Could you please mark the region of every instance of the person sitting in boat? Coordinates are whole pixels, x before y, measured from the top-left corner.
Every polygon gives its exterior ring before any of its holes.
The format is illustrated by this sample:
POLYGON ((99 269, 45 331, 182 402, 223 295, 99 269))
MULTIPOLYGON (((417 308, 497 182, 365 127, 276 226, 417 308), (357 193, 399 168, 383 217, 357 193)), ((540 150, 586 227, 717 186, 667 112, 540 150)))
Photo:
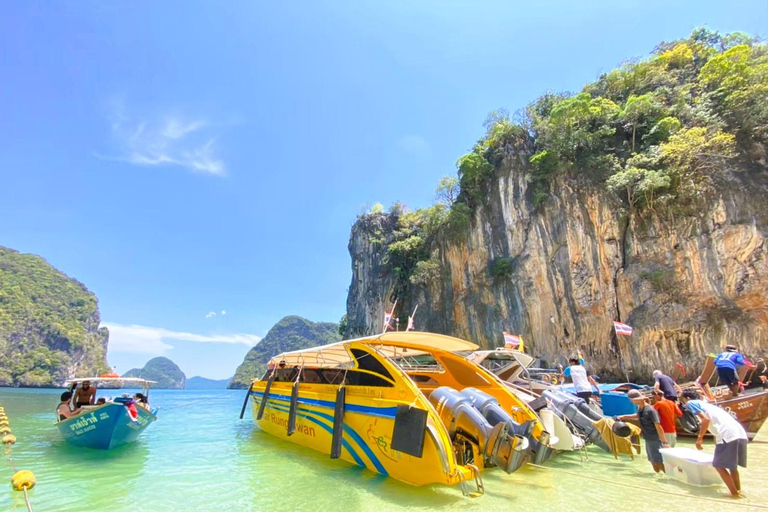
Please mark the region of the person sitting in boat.
POLYGON ((96 404, 97 405, 102 405, 106 404, 106 399, 107 398, 101 397, 97 399, 96 404))
POLYGON ((653 407, 658 413, 661 426, 664 431, 667 442, 670 447, 675 447, 676 443, 676 426, 675 417, 683 417, 683 412, 675 401, 667 399, 661 390, 655 389, 653 392, 653 407))
POLYGON ((589 404, 592 393, 592 385, 597 390, 596 394, 600 396, 600 391, 596 382, 592 376, 587 372, 586 368, 582 365, 579 357, 571 357, 569 360, 569 366, 564 370, 562 375, 572 380, 577 396, 583 399, 589 404))
POLYGON ((659 370, 653 370, 653 377, 655 381, 654 390, 659 390, 662 392, 665 399, 677 402, 682 390, 680 387, 671 377, 664 374, 659 370))
POLYGON ((713 465, 733 496, 738 498, 741 488, 738 466, 746 468, 748 437, 746 432, 742 425, 725 410, 713 404, 701 400, 699 393, 696 389, 686 389, 682 395, 682 401, 699 419, 701 423, 696 444, 697 449, 702 450, 704 436, 708 430, 715 436, 716 444, 714 452, 713 465))
POLYGON ((659 414, 653 407, 648 404, 645 398, 639 390, 633 389, 628 392, 627 396, 638 408, 638 412, 634 414, 617 416, 617 420, 624 421, 628 419, 637 418, 645 441, 647 457, 656 473, 665 471, 660 449, 669 447, 668 440, 660 422, 659 414))
POLYGON ((750 367, 755 366, 746 361, 734 345, 726 345, 724 352, 717 355, 714 362, 720 381, 727 385, 731 392, 733 397, 738 396, 741 384, 738 377, 738 367, 746 365, 750 367))
POLYGON ((136 393, 133 397, 137 404, 139 406, 149 411, 149 407, 148 403, 147 398, 144 394, 140 393, 136 393))
POLYGON ((56 413, 58 421, 63 421, 77 415, 81 412, 81 408, 78 408, 73 411, 70 407, 70 402, 73 396, 72 392, 67 391, 63 393, 60 398, 60 403, 56 409, 56 413))
POLYGON ((79 408, 84 406, 93 405, 95 401, 96 388, 92 386, 90 381, 86 380, 82 382, 80 387, 76 389, 75 394, 75 406, 79 408))

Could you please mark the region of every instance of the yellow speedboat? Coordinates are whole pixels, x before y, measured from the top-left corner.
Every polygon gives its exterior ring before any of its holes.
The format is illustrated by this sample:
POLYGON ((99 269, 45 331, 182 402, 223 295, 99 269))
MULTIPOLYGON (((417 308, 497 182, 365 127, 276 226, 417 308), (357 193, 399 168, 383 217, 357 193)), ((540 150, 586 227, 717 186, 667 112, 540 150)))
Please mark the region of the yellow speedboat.
POLYGON ((467 483, 474 480, 479 492, 483 491, 479 469, 497 466, 510 473, 530 460, 540 464, 550 456, 549 436, 533 411, 519 399, 492 373, 467 361, 460 354, 477 350, 477 345, 460 339, 437 334, 414 332, 393 332, 377 336, 345 341, 310 349, 280 354, 272 359, 264 376, 253 381, 249 393, 255 422, 268 433, 414 485, 434 484, 461 485, 466 495, 470 493, 467 483))

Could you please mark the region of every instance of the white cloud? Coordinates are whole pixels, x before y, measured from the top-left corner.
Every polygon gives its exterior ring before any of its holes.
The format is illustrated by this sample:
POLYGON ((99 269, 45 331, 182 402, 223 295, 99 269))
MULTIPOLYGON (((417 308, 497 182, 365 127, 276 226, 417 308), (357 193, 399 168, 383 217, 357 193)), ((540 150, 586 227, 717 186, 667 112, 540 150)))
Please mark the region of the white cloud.
POLYGON ((400 138, 397 142, 397 147, 402 151, 412 156, 423 158, 429 158, 432 153, 431 147, 424 137, 417 135, 410 135, 400 138))
POLYGON ((226 310, 222 310, 221 313, 222 316, 227 314, 226 310))
POLYGON ((205 316, 206 319, 211 318, 216 316, 216 312, 212 311, 209 311, 205 316))
POLYGON ((242 344, 250 347, 255 345, 261 340, 260 336, 252 334, 204 335, 185 332, 176 332, 161 328, 136 325, 125 325, 110 323, 103 323, 109 330, 109 346, 110 352, 122 352, 160 355, 174 347, 164 341, 176 340, 203 343, 217 343, 242 344))
POLYGON ((111 105, 111 133, 116 154, 112 156, 96 155, 102 158, 126 162, 135 165, 149 167, 168 165, 180 166, 193 171, 220 176, 225 176, 225 163, 215 154, 215 137, 211 136, 209 123, 201 119, 186 119, 180 116, 165 116, 161 118, 147 118, 141 119, 129 116, 122 101, 114 101, 111 105))

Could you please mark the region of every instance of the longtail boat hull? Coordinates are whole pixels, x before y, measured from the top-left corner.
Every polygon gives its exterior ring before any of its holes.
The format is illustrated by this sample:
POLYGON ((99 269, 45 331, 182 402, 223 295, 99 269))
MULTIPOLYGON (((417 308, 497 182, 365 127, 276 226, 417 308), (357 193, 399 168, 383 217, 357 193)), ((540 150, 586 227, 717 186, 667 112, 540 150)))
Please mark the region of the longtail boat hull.
MULTIPOLYGON (((712 403, 722 408, 738 421, 744 428, 750 441, 754 439, 757 434, 768 417, 768 391, 756 391, 748 390, 734 398, 719 399, 730 394, 726 388, 713 388, 712 391, 715 399, 712 403)), ((677 428, 690 435, 694 434, 686 430, 679 423, 677 428)))
POLYGON ((142 408, 138 408, 138 415, 135 422, 131 418, 125 405, 118 403, 108 403, 63 421, 56 424, 65 441, 76 446, 106 450, 122 445, 134 442, 137 438, 150 424, 156 420, 156 416, 142 408))

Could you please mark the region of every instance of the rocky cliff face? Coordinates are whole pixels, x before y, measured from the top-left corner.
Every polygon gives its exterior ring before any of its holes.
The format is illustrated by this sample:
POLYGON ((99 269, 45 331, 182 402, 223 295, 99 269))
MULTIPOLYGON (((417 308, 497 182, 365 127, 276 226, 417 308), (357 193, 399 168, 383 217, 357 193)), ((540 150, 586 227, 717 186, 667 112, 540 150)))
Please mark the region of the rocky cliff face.
MULTIPOLYGON (((765 168, 731 169, 715 196, 699 212, 682 215, 647 210, 642 214, 628 213, 608 191, 561 177, 550 184, 550 198, 533 208, 526 178, 529 154, 509 155, 497 169, 485 202, 473 211, 467 235, 458 241, 439 240, 431 249, 433 261, 439 261, 440 277, 427 285, 411 285, 398 304, 398 315, 418 305, 416 329, 456 335, 487 347, 500 346, 502 330, 523 335, 529 352, 542 358, 545 364, 556 365, 580 347, 596 372, 606 378, 648 379, 653 369, 671 370, 678 361, 689 371, 697 372, 706 354, 718 351, 725 342, 737 344, 746 355, 768 356, 768 172, 765 168), (616 319, 635 327, 634 336, 616 339, 611 322, 616 319), (492 276, 491 269, 500 259, 506 259, 508 271, 492 276)), ((380 332, 385 307, 391 307, 395 280, 383 263, 386 241, 396 220, 390 214, 363 215, 353 227, 349 244, 353 273, 347 304, 347 319, 351 336, 380 332)))
POLYGON ((107 328, 99 327, 100 319, 97 298, 83 284, 58 271, 39 256, 19 252, 0 246, 0 386, 60 386, 67 378, 100 374, 108 369, 106 358, 108 335, 107 328))

